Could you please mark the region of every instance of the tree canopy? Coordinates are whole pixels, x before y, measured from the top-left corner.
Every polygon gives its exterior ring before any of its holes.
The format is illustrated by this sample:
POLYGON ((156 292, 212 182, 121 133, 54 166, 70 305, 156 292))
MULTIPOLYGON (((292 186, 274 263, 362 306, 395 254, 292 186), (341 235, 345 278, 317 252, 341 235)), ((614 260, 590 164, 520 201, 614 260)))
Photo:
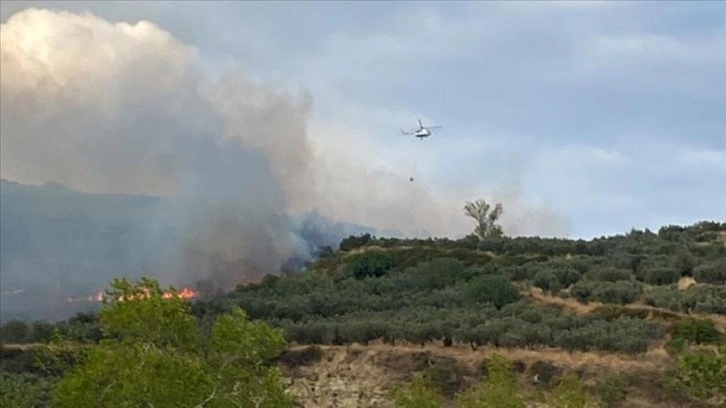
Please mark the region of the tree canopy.
POLYGON ((466 215, 474 219, 478 224, 475 228, 475 233, 482 239, 497 237, 502 235, 502 230, 500 226, 496 224, 503 211, 503 207, 501 203, 496 203, 494 208, 492 210, 490 204, 483 199, 480 199, 475 201, 466 203, 464 209, 466 215))
POLYGON ((177 296, 174 290, 164 291, 155 280, 144 279, 135 283, 119 280, 114 281, 107 292, 108 300, 99 314, 103 337, 98 345, 87 349, 84 361, 62 377, 54 396, 54 405, 58 407, 180 406, 195 407, 290 407, 293 400, 286 394, 279 371, 267 363, 285 349, 282 333, 260 322, 250 321, 242 309, 234 308, 230 314, 220 315, 213 323, 210 330, 205 330, 196 323, 185 300, 177 296))

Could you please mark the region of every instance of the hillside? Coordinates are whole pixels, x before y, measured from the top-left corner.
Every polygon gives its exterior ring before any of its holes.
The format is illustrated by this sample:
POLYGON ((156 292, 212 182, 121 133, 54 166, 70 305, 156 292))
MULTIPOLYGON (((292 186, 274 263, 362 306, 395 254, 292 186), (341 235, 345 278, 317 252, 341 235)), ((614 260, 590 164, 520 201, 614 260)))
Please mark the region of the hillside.
MULTIPOLYGON (((598 397, 597 386, 606 378, 624 379, 623 389, 627 394, 628 402, 618 406, 643 407, 658 407, 699 406, 699 403, 678 392, 666 390, 668 355, 656 353, 641 357, 591 352, 566 352, 554 349, 533 350, 484 348, 474 351, 468 348, 427 345, 391 346, 377 343, 366 346, 321 346, 320 359, 293 366, 283 365, 293 395, 297 396, 302 407, 396 407, 389 394, 394 384, 411 382, 417 374, 427 376, 434 385, 442 388, 444 394, 454 395, 474 386, 485 378, 484 365, 492 353, 499 353, 512 361, 519 376, 517 383, 519 388, 537 396, 551 390, 564 373, 579 373, 592 392, 594 400, 598 397)), ((295 347, 290 353, 304 353, 307 347, 295 347)))
POLYGON ((642 353, 665 335, 657 321, 685 314, 712 317, 723 325, 722 315, 726 314, 726 246, 722 239, 723 224, 703 223, 688 228, 664 227, 658 233, 634 231, 624 235, 587 241, 573 241, 557 239, 524 238, 478 241, 474 238, 459 241, 443 240, 418 241, 365 238, 357 243, 353 237, 340 243, 342 250, 317 261, 306 273, 281 277, 269 276, 258 284, 241 287, 225 296, 194 305, 199 315, 235 304, 244 308, 253 317, 265 320, 284 329, 291 342, 337 344, 385 339, 390 342, 404 340, 419 343, 450 338, 454 342, 508 346, 553 346, 573 350, 596 350, 642 353), (598 301, 611 307, 588 309, 588 313, 574 313, 567 305, 583 305, 598 301), (551 301, 543 303, 530 298, 530 293, 546 293, 551 301), (696 281, 691 287, 679 289, 678 284, 683 278, 696 281), (661 309, 651 320, 645 307, 661 309), (593 332, 606 333, 599 339, 593 332), (624 314, 612 319, 611 313, 624 314))
MULTIPOLYGON (((185 222, 192 213, 183 209, 179 202, 159 197, 135 195, 85 193, 54 183, 39 185, 26 185, 2 179, 0 183, 0 268, 0 322, 15 318, 27 320, 47 319, 56 320, 67 318, 77 312, 96 310, 98 305, 83 303, 69 303, 67 299, 92 295, 105 287, 112 278, 122 276, 133 278, 148 274, 176 285, 192 285, 197 281, 179 271, 188 227, 185 222)), ((293 236, 308 247, 303 250, 313 253, 319 246, 334 246, 347 235, 378 232, 365 226, 328 219, 314 211, 283 220, 293 236)), ((308 263, 308 253, 285 260, 294 268, 308 263)), ((192 278, 204 277, 203 272, 192 278)))
POLYGON ((163 253, 173 241, 173 237, 168 237, 166 246, 149 233, 148 224, 152 216, 164 202, 155 197, 103 194, 89 194, 72 190, 57 184, 38 186, 27 185, 1 180, 0 187, 0 281, 3 292, 0 317, 3 321, 11 318, 40 319, 60 319, 87 308, 87 305, 68 304, 66 298, 95 293, 99 287, 105 286, 110 278, 150 267, 155 254, 163 253))
POLYGON ((702 406, 698 401, 671 387, 673 358, 696 331, 715 333, 711 341, 722 342, 726 324, 726 224, 702 223, 687 227, 667 226, 656 232, 640 231, 588 241, 530 238, 505 238, 485 241, 470 237, 461 241, 377 239, 369 236, 351 237, 341 242, 340 250, 314 263, 308 273, 268 278, 259 284, 244 286, 227 295, 193 306, 199 317, 239 304, 253 316, 283 329, 292 344, 319 344, 325 352, 317 363, 288 371, 294 392, 302 398, 305 406, 394 406, 388 394, 392 384, 411 380, 417 372, 453 395, 482 380, 481 363, 494 351, 509 357, 520 372, 520 386, 538 396, 550 386, 532 380, 541 370, 558 372, 553 384, 566 373, 578 373, 595 396, 604 378, 622 379, 628 398, 621 406, 644 407, 702 406))
MULTIPOLYGON (((324 252, 307 270, 267 276, 260 282, 238 287, 229 293, 195 301, 190 309, 200 322, 208 322, 240 305, 250 317, 281 329, 290 347, 277 360, 300 407, 397 407, 391 390, 419 379, 443 398, 443 406, 456 406, 455 399, 487 382, 487 366, 495 354, 510 360, 518 388, 531 406, 542 406, 570 373, 576 375, 593 403, 613 407, 697 407, 722 403, 723 390, 697 395, 675 381, 676 364, 684 354, 726 343, 726 223, 704 222, 689 226, 666 226, 657 231, 631 231, 625 234, 586 241, 578 240, 504 237, 484 240, 471 236, 461 240, 436 239, 422 240, 388 239, 365 235, 351 236, 341 241, 338 250, 324 252)), ((93 343, 101 337, 95 315, 80 315, 56 325, 64 334, 93 343)), ((23 331, 3 325, 3 342, 42 341, 50 332, 41 322, 26 330, 23 339, 10 337, 23 331)), ((4 368, 23 372, 16 353, 12 358, 4 357, 4 368)))

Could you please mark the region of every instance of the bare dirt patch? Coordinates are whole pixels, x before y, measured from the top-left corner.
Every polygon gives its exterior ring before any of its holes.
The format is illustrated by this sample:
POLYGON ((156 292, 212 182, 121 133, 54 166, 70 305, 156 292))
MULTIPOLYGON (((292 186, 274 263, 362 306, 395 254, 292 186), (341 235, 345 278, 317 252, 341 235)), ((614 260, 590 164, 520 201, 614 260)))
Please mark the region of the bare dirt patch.
MULTIPOLYGON (((287 372, 292 394, 298 398, 302 407, 394 407, 389 398, 389 391, 394 384, 410 381, 415 373, 423 369, 422 363, 429 359, 444 364, 453 363, 465 368, 470 376, 480 375, 482 365, 495 351, 516 362, 526 386, 533 386, 529 369, 538 362, 552 365, 565 372, 579 372, 587 382, 593 383, 607 373, 636 377, 644 375, 661 376, 668 362, 668 354, 659 349, 642 356, 621 355, 614 353, 582 352, 568 352, 556 349, 525 350, 484 347, 474 350, 465 345, 446 347, 436 344, 419 345, 405 344, 392 346, 381 343, 373 343, 366 346, 334 346, 322 345, 323 356, 318 362, 296 368, 287 372)), ((657 401, 649 401, 652 407, 688 406, 683 404, 673 405, 657 401)), ((641 399, 654 394, 649 392, 635 394, 641 399)), ((302 349, 307 346, 295 346, 302 349)))

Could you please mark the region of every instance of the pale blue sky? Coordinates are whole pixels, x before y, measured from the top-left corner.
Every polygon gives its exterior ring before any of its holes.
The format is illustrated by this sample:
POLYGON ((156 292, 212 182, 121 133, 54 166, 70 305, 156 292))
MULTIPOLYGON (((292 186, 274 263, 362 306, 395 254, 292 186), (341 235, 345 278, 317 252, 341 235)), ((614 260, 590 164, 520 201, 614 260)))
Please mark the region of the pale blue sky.
POLYGON ((570 237, 590 237, 673 223, 685 224, 704 219, 726 220, 726 2, 544 2, 357 2, 247 2, 164 2, 150 3, 3 2, 2 19, 29 5, 76 11, 87 9, 108 20, 135 22, 141 19, 152 21, 182 40, 199 48, 202 69, 212 76, 236 67, 253 76, 291 89, 306 88, 314 99, 313 122, 355 129, 355 137, 340 141, 342 148, 381 153, 368 165, 398 173, 410 167, 410 150, 416 149, 415 169, 422 185, 443 195, 451 187, 475 197, 480 192, 517 186, 524 201, 548 206, 568 220, 570 237), (424 143, 399 137, 400 127, 413 127, 419 117, 445 128, 424 143))

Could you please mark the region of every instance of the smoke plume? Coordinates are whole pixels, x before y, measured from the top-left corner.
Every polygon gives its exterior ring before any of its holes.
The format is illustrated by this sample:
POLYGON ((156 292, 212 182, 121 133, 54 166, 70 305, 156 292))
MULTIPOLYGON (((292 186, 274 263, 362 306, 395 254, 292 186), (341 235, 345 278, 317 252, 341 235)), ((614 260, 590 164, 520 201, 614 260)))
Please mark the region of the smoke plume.
MULTIPOLYGON (((84 192, 142 194, 169 198, 155 202, 138 222, 145 231, 141 244, 154 250, 157 261, 144 257, 143 269, 126 273, 152 273, 180 285, 204 279, 223 289, 281 270, 291 259, 304 260, 314 255, 313 240, 334 246, 341 237, 357 229, 331 225, 315 214, 306 222, 293 222, 288 215, 318 208, 324 215, 375 227, 438 235, 471 229, 461 211, 464 201, 479 197, 461 193, 446 203, 415 183, 407 183, 408 175, 369 171, 364 165, 350 164, 351 157, 365 155, 355 149, 346 156, 341 151, 311 144, 307 126, 313 98, 307 94, 293 95, 253 81, 238 73, 231 73, 214 82, 204 77, 197 67, 198 50, 148 21, 115 24, 86 12, 79 14, 29 8, 10 17, 1 29, 0 42, 1 81, 0 170, 2 178, 37 185, 51 180, 84 192)), ((105 284, 111 276, 72 280, 69 285, 105 284)), ((342 135, 330 134, 331 140, 342 135)))
MULTIPOLYGON (((258 273, 277 272, 283 260, 301 250, 281 215, 286 214, 292 197, 301 196, 310 184, 307 166, 309 162, 305 123, 311 100, 306 95, 299 99, 266 88, 237 75, 213 83, 204 80, 194 66, 197 51, 149 22, 112 24, 92 15, 30 9, 14 15, 2 27, 2 177, 37 184, 50 179, 83 191, 146 194, 173 197, 179 205, 165 221, 185 224, 188 232, 182 251, 203 258, 215 255, 224 259, 244 259, 258 273)), ((219 282, 227 287, 237 279, 227 275, 219 282)))

